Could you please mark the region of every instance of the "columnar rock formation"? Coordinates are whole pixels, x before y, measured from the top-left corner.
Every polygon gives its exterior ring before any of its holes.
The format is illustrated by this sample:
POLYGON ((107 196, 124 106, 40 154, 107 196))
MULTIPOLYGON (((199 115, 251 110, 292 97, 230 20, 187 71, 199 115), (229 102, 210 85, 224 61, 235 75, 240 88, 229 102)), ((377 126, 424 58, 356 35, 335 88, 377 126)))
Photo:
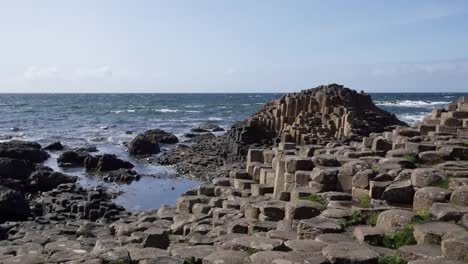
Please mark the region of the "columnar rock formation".
POLYGON ((372 101, 371 97, 363 92, 359 93, 355 91, 336 84, 331 84, 286 95, 279 99, 266 103, 264 107, 245 122, 234 125, 230 132, 228 142, 228 156, 233 160, 242 160, 249 146, 256 143, 265 146, 270 146, 276 142, 291 142, 299 145, 316 144, 322 144, 334 139, 347 138, 354 138, 367 135, 373 132, 381 132, 390 126, 397 125, 406 125, 393 115, 378 108, 372 101))

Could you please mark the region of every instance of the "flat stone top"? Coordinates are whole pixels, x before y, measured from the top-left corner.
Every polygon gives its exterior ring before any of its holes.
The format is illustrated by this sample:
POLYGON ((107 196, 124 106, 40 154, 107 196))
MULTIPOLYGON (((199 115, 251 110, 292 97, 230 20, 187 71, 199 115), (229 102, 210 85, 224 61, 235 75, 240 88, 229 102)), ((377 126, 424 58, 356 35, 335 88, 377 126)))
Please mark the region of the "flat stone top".
POLYGON ((414 230, 415 232, 419 232, 435 234, 442 235, 448 232, 462 232, 467 231, 463 227, 453 223, 445 222, 432 222, 428 223, 420 224, 414 226, 414 230))
POLYGON ((332 263, 363 263, 366 261, 378 260, 379 255, 377 252, 365 246, 352 242, 341 242, 328 245, 322 251, 323 255, 332 263))

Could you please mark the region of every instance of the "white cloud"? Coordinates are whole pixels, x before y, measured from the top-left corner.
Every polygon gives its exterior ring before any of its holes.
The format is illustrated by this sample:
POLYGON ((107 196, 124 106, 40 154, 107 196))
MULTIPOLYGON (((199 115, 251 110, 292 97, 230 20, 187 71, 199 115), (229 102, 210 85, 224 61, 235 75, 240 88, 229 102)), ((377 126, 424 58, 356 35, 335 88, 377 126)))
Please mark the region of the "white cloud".
POLYGON ((23 74, 23 76, 25 79, 30 81, 45 80, 57 79, 59 74, 59 71, 57 67, 43 67, 29 66, 23 74))
POLYGON ((90 79, 94 80, 98 79, 102 79, 113 76, 112 75, 112 71, 108 65, 103 65, 105 66, 100 66, 95 68, 91 68, 77 69, 75 72, 76 78, 81 79, 90 79))

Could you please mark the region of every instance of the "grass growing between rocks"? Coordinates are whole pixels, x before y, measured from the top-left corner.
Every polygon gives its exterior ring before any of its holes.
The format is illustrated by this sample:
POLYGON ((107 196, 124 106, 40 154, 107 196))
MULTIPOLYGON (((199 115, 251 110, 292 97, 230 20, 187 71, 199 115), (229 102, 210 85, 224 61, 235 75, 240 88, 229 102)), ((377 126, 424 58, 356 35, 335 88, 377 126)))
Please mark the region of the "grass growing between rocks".
POLYGON ((445 189, 449 189, 450 178, 447 178, 436 182, 431 185, 433 187, 437 187, 445 189))
POLYGON ((468 147, 468 140, 464 140, 463 143, 463 145, 468 147))
POLYGON ((378 260, 378 264, 406 264, 406 263, 399 255, 395 254, 390 254, 392 255, 388 255, 380 256, 378 260))
POLYGON ((311 194, 306 196, 300 197, 301 200, 306 200, 320 203, 321 204, 324 206, 326 206, 326 200, 322 197, 316 194, 311 194))
POLYGON ((416 212, 416 216, 412 223, 405 225, 401 229, 394 232, 388 233, 383 236, 382 242, 382 246, 389 248, 396 249, 402 246, 409 245, 413 245, 417 243, 414 237, 414 225, 426 223, 431 221, 432 217, 428 210, 421 210, 416 212))
POLYGON ((377 222, 378 216, 379 216, 381 212, 372 212, 372 213, 366 223, 367 223, 367 225, 375 226, 377 222))
POLYGON ((403 158, 404 159, 409 161, 413 163, 417 163, 418 159, 416 155, 406 154, 408 155, 404 155, 403 158))
POLYGON ((364 197, 359 197, 358 199, 360 204, 364 206, 369 206, 371 202, 371 198, 368 196, 362 196, 364 197))
POLYGON ((363 218, 361 213, 358 211, 351 211, 351 213, 349 219, 344 219, 344 218, 339 220, 339 223, 342 227, 343 228, 350 226, 357 225, 361 223, 363 218))
POLYGON ((372 171, 374 174, 378 174, 380 171, 380 167, 376 165, 372 165, 372 171))
POLYGON ((405 226, 401 229, 394 232, 388 233, 384 235, 382 242, 382 246, 388 248, 396 249, 402 246, 408 245, 412 245, 416 244, 416 241, 414 237, 413 232, 414 230, 413 225, 410 224, 405 226))

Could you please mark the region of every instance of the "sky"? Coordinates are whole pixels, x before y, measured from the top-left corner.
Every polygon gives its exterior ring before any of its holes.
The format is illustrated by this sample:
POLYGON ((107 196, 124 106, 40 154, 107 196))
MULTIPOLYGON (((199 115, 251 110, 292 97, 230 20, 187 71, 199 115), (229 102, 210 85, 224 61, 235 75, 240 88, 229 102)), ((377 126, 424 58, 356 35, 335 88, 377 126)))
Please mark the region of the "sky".
POLYGON ((170 0, 86 0, 74 1, 52 0, 0 0, 0 92, 8 93, 55 92, 141 92, 164 93, 181 92, 290 92, 329 83, 339 83, 351 88, 371 92, 468 92, 468 1, 464 0, 391 0, 316 1, 312 0, 170 0))

